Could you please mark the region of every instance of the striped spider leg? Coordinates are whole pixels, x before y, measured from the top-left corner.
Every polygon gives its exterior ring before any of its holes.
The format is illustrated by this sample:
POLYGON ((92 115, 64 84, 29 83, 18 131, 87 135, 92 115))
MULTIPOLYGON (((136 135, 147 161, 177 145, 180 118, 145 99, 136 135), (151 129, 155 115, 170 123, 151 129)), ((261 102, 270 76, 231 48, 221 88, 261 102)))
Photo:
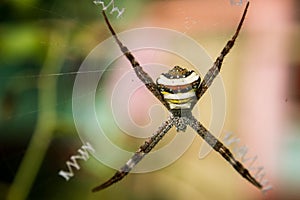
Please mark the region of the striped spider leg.
POLYGON ((125 55, 131 64, 137 76, 145 85, 170 112, 171 114, 168 120, 164 122, 154 135, 145 142, 120 170, 116 172, 114 176, 99 186, 95 187, 92 191, 95 192, 106 188, 119 181, 124 178, 143 157, 153 149, 156 145, 171 128, 175 126, 177 131, 185 131, 188 126, 192 127, 213 149, 221 154, 234 168, 240 174, 255 186, 261 189, 262 185, 252 177, 247 169, 238 161, 233 157, 232 153, 199 122, 193 117, 192 112, 193 107, 209 87, 214 79, 219 73, 223 60, 233 46, 243 23, 249 4, 248 2, 245 9, 236 31, 232 39, 228 41, 221 54, 216 60, 213 66, 205 76, 202 82, 199 75, 192 71, 176 66, 167 72, 160 75, 155 84, 151 78, 141 67, 127 47, 121 43, 111 25, 104 11, 103 14, 107 25, 109 29, 124 55, 125 55))
POLYGON ((249 1, 248 1, 245 8, 241 19, 239 23, 235 33, 233 36, 227 43, 221 52, 219 57, 217 57, 217 58, 213 65, 204 77, 204 78, 199 88, 196 92, 197 96, 198 99, 202 98, 201 97, 211 85, 215 77, 219 74, 223 61, 224 57, 228 54, 230 50, 233 46, 238 35, 240 31, 246 15, 249 5, 249 1))
POLYGON ((159 91, 156 85, 152 79, 142 68, 133 55, 126 46, 125 47, 119 39, 111 25, 106 15, 104 10, 103 9, 102 13, 104 17, 106 23, 110 31, 121 50, 122 52, 127 58, 131 64, 137 76, 145 85, 149 91, 153 93, 153 94, 169 111, 169 105, 165 102, 163 97, 161 93, 159 91))
POLYGON ((169 117, 169 119, 162 124, 157 131, 157 133, 145 141, 143 145, 140 146, 140 147, 131 158, 120 170, 116 172, 114 176, 107 181, 91 190, 94 192, 104 189, 108 187, 114 183, 119 181, 124 178, 143 157, 152 150, 155 146, 172 127, 173 127, 174 123, 174 119, 173 117, 169 117))
POLYGON ((212 148, 216 151, 220 153, 222 157, 228 161, 239 174, 250 182, 255 186, 260 189, 262 189, 262 184, 257 181, 249 172, 240 162, 236 160, 228 148, 225 146, 207 130, 199 121, 192 116, 190 116, 188 121, 188 125, 192 127, 212 148))

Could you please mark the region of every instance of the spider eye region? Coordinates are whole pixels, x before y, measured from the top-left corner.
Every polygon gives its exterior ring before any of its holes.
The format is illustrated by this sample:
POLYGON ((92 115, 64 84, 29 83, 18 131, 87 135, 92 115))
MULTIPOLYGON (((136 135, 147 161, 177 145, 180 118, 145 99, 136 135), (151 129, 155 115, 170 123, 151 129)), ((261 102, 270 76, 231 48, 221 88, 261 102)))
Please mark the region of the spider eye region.
POLYGON ((166 73, 160 75, 156 82, 160 92, 163 96, 166 101, 170 106, 171 109, 190 109, 192 105, 196 100, 196 96, 195 92, 199 86, 201 80, 199 75, 192 70, 191 71, 184 68, 178 67, 180 66, 175 66, 170 70, 166 73))

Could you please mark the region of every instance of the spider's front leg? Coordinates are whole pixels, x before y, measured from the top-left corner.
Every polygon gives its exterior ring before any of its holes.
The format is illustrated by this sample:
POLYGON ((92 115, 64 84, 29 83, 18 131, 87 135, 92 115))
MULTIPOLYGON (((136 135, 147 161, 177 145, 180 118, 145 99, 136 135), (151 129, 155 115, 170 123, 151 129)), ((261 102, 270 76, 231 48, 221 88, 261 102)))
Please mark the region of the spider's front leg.
POLYGON ((116 172, 114 176, 107 181, 100 185, 92 189, 93 192, 96 192, 106 188, 119 181, 125 177, 133 168, 136 164, 138 164, 146 154, 150 152, 163 137, 170 129, 174 124, 174 119, 175 118, 171 117, 166 121, 165 121, 157 131, 157 133, 147 140, 132 157, 128 161, 120 170, 116 172))
POLYGON ((215 78, 219 73, 223 62, 224 57, 228 54, 231 48, 232 48, 239 33, 245 18, 249 5, 249 1, 248 1, 244 11, 241 19, 235 33, 231 39, 231 40, 228 41, 226 45, 221 52, 220 55, 216 60, 212 66, 204 77, 204 78, 196 92, 196 95, 199 100, 201 97, 206 91, 210 86, 215 78))
POLYGON ((225 158, 233 167, 236 171, 255 186, 260 189, 262 189, 262 184, 257 181, 241 163, 235 159, 233 155, 227 147, 226 147, 216 138, 198 121, 193 117, 190 117, 188 124, 190 126, 208 143, 213 149, 221 154, 223 158, 225 158))
POLYGON ((147 74, 136 60, 132 53, 129 50, 119 39, 113 28, 110 23, 106 15, 104 9, 102 12, 107 25, 110 31, 118 45, 120 49, 127 58, 131 64, 137 76, 145 85, 150 92, 169 110, 169 104, 167 104, 162 95, 157 87, 157 86, 150 76, 147 74))

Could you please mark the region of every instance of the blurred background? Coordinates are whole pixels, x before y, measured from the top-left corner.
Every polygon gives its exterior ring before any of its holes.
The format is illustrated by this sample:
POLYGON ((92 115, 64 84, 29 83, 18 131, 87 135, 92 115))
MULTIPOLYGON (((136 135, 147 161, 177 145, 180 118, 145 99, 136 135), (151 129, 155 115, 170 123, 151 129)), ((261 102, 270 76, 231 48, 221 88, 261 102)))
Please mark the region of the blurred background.
MULTIPOLYGON (((264 195, 235 172, 230 165, 214 152, 203 159, 198 159, 199 147, 203 141, 197 136, 192 145, 179 160, 164 169, 149 173, 130 175, 117 184, 99 193, 91 193, 91 188, 111 177, 115 172, 92 157, 87 161, 79 161, 80 170, 74 170, 74 176, 68 181, 57 175, 59 170, 67 170, 65 163, 82 145, 74 124, 72 112, 72 91, 76 73, 84 59, 94 47, 110 36, 100 13, 101 7, 95 5, 90 1, 75 1, 5 0, 0 2, 0 162, 0 199, 162 199, 176 199, 231 200, 235 199, 256 200, 261 199, 284 200, 293 200, 300 199, 300 51, 300 2, 296 0, 281 1, 277 0, 252 1, 241 32, 234 47, 225 60, 221 72, 226 92, 226 118, 223 131, 230 131, 241 140, 241 145, 246 145, 249 149, 249 156, 257 156, 257 166, 263 166, 266 173, 265 177, 274 188, 264 195)), ((216 58, 227 41, 233 34, 244 9, 245 1, 216 0, 212 1, 204 0, 141 0, 115 0, 113 6, 126 9, 121 17, 109 15, 111 21, 117 32, 143 27, 159 27, 177 30, 191 37, 204 47, 212 59, 216 58)), ((115 139, 121 147, 135 151, 143 141, 125 136, 119 131, 115 139)), ((210 115, 205 102, 209 100, 209 95, 204 95, 203 103, 199 103, 201 115, 210 115)), ((132 111, 143 124, 146 113, 136 112, 133 105, 132 111)), ((113 118, 104 117, 108 124, 114 124, 113 118)), ((138 102, 144 93, 139 93, 133 101, 138 102)), ((114 81, 107 78, 106 85, 114 81)), ((112 1, 106 0, 106 6, 112 1)), ((208 120, 204 118, 203 125, 208 120)))

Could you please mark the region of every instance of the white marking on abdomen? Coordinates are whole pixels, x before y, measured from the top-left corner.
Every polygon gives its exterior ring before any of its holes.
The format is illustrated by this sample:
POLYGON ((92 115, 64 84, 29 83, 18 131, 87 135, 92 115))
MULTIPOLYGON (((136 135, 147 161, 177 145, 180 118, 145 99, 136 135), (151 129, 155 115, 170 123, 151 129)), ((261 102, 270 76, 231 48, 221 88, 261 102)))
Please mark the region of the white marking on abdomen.
POLYGON ((165 75, 160 75, 159 79, 157 79, 157 83, 163 85, 171 85, 169 86, 183 85, 190 84, 199 79, 199 75, 194 72, 192 72, 189 76, 184 78, 180 78, 170 79, 164 76, 165 75))
POLYGON ((171 103, 169 101, 170 109, 190 109, 191 107, 191 103, 189 102, 181 104, 177 104, 171 103))
POLYGON ((190 98, 195 96, 195 92, 192 90, 189 91, 185 93, 180 93, 172 94, 170 93, 164 94, 164 98, 167 99, 176 99, 178 100, 190 98))

